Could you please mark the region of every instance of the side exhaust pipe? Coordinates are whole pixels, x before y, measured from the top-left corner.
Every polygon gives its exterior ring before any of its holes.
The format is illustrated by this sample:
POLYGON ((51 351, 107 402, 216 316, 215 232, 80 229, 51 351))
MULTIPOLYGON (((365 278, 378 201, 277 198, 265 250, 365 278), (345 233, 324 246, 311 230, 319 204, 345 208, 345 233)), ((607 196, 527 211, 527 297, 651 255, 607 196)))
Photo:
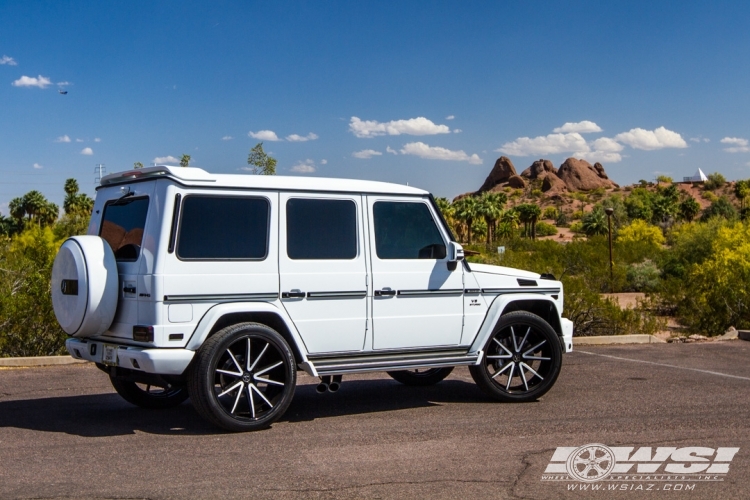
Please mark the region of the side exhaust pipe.
POLYGON ((321 394, 327 392, 329 389, 331 381, 331 376, 322 376, 324 377, 320 377, 321 381, 316 387, 316 389, 317 393, 321 394))
POLYGON ((328 390, 332 393, 334 393, 338 391, 341 385, 342 381, 342 375, 336 375, 332 377, 332 381, 328 384, 328 390))

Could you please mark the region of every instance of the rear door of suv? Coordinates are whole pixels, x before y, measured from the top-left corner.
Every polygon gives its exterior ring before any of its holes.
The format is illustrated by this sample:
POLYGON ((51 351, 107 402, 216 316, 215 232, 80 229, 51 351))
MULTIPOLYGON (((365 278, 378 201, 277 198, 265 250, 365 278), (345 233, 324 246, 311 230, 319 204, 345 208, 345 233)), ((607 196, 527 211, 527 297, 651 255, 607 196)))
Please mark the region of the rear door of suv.
POLYGON ((359 351, 363 349, 367 323, 367 256, 363 218, 363 200, 362 195, 293 193, 280 193, 279 263, 281 299, 310 353, 326 353, 344 351, 359 351))

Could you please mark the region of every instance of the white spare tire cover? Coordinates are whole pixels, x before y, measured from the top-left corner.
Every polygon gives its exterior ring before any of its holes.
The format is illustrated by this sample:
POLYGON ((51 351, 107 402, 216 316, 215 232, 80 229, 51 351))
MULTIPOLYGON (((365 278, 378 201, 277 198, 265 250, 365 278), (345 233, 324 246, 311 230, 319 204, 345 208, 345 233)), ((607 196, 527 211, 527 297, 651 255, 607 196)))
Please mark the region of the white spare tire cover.
POLYGON ((53 263, 51 288, 53 308, 59 324, 66 333, 78 337, 96 336, 106 331, 112 323, 117 309, 119 280, 115 256, 109 244, 99 236, 73 236, 63 243, 53 263))

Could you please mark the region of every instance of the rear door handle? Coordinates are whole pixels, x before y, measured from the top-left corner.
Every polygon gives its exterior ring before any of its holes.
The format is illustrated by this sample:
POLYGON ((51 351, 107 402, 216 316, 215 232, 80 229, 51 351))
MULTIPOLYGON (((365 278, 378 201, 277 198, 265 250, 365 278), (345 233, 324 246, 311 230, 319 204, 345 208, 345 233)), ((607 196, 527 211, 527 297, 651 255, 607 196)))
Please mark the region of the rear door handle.
POLYGON ((306 297, 306 293, 301 291, 291 291, 289 292, 282 292, 281 296, 283 297, 281 298, 304 298, 306 297))
POLYGON ((395 291, 397 290, 382 289, 384 290, 375 290, 374 293, 375 296, 395 296, 397 292, 395 291))

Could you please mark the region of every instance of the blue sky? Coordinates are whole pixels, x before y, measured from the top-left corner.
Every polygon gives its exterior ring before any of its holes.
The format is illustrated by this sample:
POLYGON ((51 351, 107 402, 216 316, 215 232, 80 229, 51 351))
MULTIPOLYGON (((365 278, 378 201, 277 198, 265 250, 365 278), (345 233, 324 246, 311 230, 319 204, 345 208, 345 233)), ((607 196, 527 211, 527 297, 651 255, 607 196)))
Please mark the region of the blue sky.
POLYGON ((708 173, 720 170, 728 179, 750 178, 750 64, 750 4, 742 2, 542 2, 303 2, 73 1, 37 2, 4 0, 0 6, 0 211, 7 213, 7 201, 34 188, 61 204, 63 179, 75 176, 85 192, 94 193, 94 165, 104 163, 108 172, 129 169, 136 160, 148 165, 190 153, 193 165, 218 173, 245 173, 248 150, 261 140, 277 160, 279 174, 374 179, 415 185, 447 198, 478 188, 499 156, 509 155, 520 172, 541 157, 558 165, 569 156, 601 161, 615 182, 630 183, 664 173, 679 179, 701 168, 708 173))

